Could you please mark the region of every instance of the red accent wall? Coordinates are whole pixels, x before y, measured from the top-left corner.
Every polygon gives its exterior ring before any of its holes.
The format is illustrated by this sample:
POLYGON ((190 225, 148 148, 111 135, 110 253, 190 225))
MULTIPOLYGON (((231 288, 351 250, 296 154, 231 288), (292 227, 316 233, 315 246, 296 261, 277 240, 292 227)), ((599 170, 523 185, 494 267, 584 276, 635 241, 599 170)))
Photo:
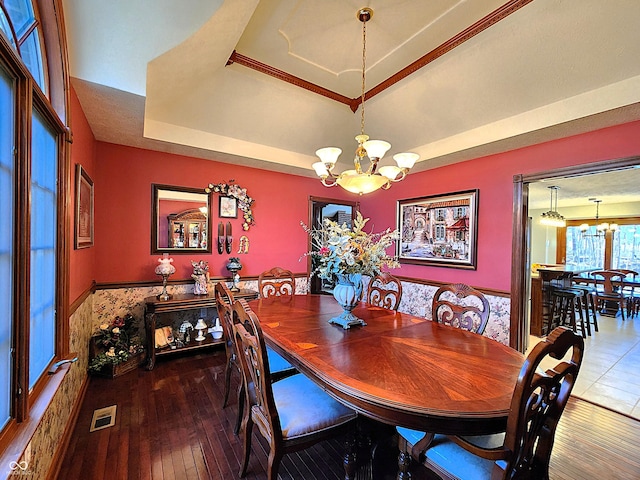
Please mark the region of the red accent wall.
POLYGON ((71 110, 70 123, 73 135, 73 143, 71 147, 71 176, 70 197, 71 223, 69 235, 71 246, 70 259, 69 300, 72 304, 81 294, 90 288, 95 277, 95 248, 74 249, 75 201, 76 164, 81 164, 92 180, 96 181, 94 162, 95 147, 96 145, 93 134, 78 100, 75 90, 71 88, 70 102, 71 110))
POLYGON ((412 174, 389 190, 376 192, 361 199, 361 210, 366 217, 371 217, 368 227, 378 231, 396 224, 396 200, 474 189, 479 189, 477 270, 415 265, 403 265, 392 273, 397 275, 452 283, 461 282, 474 286, 510 291, 511 271, 513 175, 539 172, 563 167, 640 155, 640 122, 633 122, 588 133, 435 169, 412 174))
POLYGON ((211 240, 215 251, 210 254, 171 254, 176 271, 170 280, 189 279, 192 272, 190 260, 205 260, 209 262, 211 277, 229 276, 225 266, 230 256, 238 256, 244 266, 239 275, 258 276, 262 271, 277 265, 295 272, 306 272, 306 260, 298 261, 306 251, 308 238, 299 223, 308 221, 308 208, 309 196, 317 196, 347 199, 350 195, 335 188, 330 191, 315 179, 273 172, 224 163, 104 143, 97 141, 95 191, 96 213, 96 247, 95 278, 98 283, 158 280, 154 270, 160 255, 151 253, 151 217, 152 183, 200 188, 204 189, 210 183, 227 182, 232 179, 255 199, 253 210, 256 223, 246 232, 242 232, 242 219, 221 219, 217 217, 217 195, 213 200, 212 216, 214 236, 211 240), (218 254, 216 248, 217 228, 219 221, 232 222, 234 241, 232 254, 218 254), (249 254, 237 255, 238 240, 244 233, 249 239, 249 254))

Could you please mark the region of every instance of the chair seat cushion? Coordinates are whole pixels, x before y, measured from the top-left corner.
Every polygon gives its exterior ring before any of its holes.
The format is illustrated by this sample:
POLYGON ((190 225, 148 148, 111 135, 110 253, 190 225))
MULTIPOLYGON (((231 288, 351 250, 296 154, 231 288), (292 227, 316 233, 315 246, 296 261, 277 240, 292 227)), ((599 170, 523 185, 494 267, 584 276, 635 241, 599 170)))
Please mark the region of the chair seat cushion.
MULTIPOLYGON (((478 479, 490 478, 494 462, 472 454, 456 444, 444 435, 437 434, 425 454, 426 459, 431 463, 448 472, 460 479, 478 479)), ((476 436, 463 436, 465 440, 479 447, 488 449, 497 448, 503 445, 505 434, 500 434, 476 436)), ((414 445, 425 436, 424 432, 401 427, 395 427, 398 432, 409 444, 414 445)))
POLYGON ((340 403, 331 397, 304 375, 296 374, 272 384, 273 394, 280 420, 283 439, 292 439, 338 426, 346 423, 356 418, 356 412, 340 403))
POLYGON ((294 368, 288 361, 269 347, 267 347, 267 354, 269 365, 269 369, 272 374, 289 370, 294 368))
MULTIPOLYGON (((427 462, 435 465, 460 479, 490 479, 495 462, 472 454, 456 444, 444 435, 436 435, 430 447, 425 453, 427 462)), ((480 447, 487 448, 496 448, 502 445, 504 440, 504 434, 498 434, 494 435, 474 436, 463 437, 468 441, 480 447)))

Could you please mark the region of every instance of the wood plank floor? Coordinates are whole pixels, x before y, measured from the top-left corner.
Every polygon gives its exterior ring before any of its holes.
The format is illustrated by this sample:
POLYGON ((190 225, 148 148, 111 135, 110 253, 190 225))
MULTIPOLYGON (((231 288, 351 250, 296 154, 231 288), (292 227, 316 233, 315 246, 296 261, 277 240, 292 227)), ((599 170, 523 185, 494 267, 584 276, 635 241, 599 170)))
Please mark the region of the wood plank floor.
MULTIPOLYGON (((140 369, 115 379, 92 378, 58 478, 62 480, 109 480, 120 479, 187 480, 230 479, 237 478, 242 451, 239 438, 232 433, 237 410, 235 398, 226 409, 221 409, 225 357, 220 349, 203 354, 160 360, 152 372, 140 369), (89 433, 93 410, 117 404, 116 426, 89 433)), ((551 463, 551 478, 559 480, 618 480, 640 478, 640 422, 583 401, 571 399, 559 425, 551 463)), ((331 480, 343 478, 341 441, 335 440, 321 443, 302 452, 286 455, 280 469, 280 480, 331 480)), ((266 479, 267 445, 260 435, 254 434, 253 449, 246 478, 251 480, 266 479)), ((386 458, 384 480, 394 479, 396 452, 390 448, 382 458, 386 458)), ((417 471, 413 477, 418 480, 423 476, 417 471)))

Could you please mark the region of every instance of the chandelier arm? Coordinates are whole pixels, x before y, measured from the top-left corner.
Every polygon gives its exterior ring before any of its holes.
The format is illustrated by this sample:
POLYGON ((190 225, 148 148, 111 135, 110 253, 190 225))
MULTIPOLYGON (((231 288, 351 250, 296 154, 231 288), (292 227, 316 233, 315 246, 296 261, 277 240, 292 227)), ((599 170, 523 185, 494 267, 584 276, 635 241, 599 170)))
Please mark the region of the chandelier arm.
POLYGON ((338 185, 337 182, 337 178, 336 176, 332 174, 330 177, 325 177, 321 178, 321 183, 326 187, 332 187, 338 185), (331 182, 327 182, 327 178, 331 178, 331 182))

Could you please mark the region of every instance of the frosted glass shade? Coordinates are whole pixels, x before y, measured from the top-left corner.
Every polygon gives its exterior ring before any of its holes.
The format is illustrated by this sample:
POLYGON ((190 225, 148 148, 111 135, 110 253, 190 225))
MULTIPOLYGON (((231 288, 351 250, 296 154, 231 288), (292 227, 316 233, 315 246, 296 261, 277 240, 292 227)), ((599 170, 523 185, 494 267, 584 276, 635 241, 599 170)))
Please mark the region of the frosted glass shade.
POLYGON ((333 166, 336 162, 339 156, 342 152, 341 148, 333 147, 327 147, 319 149, 314 153, 320 158, 323 163, 333 166))
POLYGON ((391 147, 391 146, 388 142, 379 140, 370 140, 363 143, 363 146, 367 152, 368 158, 376 158, 381 159, 384 155, 391 147))
POLYGON ((402 171, 399 167, 390 165, 386 166, 384 166, 378 169, 379 173, 390 180, 395 180, 402 171))
POLYGON ((337 182, 341 187, 350 192, 355 193, 360 195, 370 193, 386 185, 390 181, 387 177, 380 175, 357 174, 354 170, 350 170, 351 174, 344 173, 338 178, 337 182))
POLYGON ((404 153, 399 153, 393 156, 393 158, 396 162, 399 168, 403 168, 410 169, 414 166, 416 161, 419 159, 419 155, 415 153, 407 152, 402 152, 404 153))
POLYGON ((323 162, 316 162, 312 164, 312 166, 318 176, 321 177, 328 176, 329 172, 326 166, 323 162))

